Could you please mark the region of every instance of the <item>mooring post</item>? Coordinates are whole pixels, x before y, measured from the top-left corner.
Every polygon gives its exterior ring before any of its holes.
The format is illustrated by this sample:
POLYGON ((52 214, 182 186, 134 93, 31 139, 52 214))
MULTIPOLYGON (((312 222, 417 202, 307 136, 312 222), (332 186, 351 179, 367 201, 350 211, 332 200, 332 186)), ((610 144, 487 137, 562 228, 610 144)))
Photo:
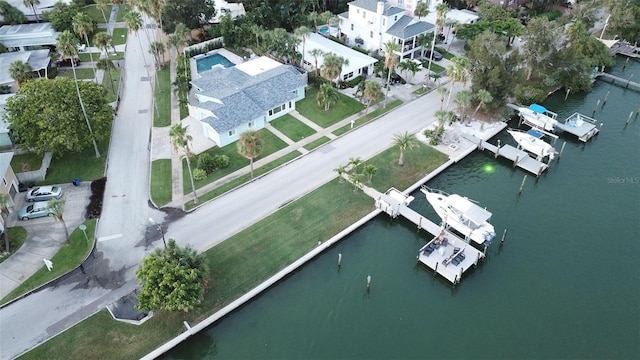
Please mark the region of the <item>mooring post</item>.
POLYGON ((500 140, 498 140, 497 145, 498 143, 496 150, 495 157, 493 158, 497 158, 499 156, 500 144, 500 140))
POLYGON ((421 229, 421 223, 422 217, 419 218, 418 229, 421 229))
POLYGON ((570 93, 571 89, 569 88, 567 88, 565 96, 565 101, 566 101, 570 93))
POLYGON ((600 104, 600 100, 599 98, 595 107, 594 106, 593 115, 591 116, 595 115, 596 112, 600 104))
POLYGON ((558 157, 559 160, 562 155, 564 150, 564 149, 566 145, 566 141, 564 141, 559 154, 558 157))
POLYGON ((486 254, 488 246, 484 246, 483 253, 483 254, 486 258, 486 254))
POLYGON ((506 236, 507 232, 507 228, 506 230, 505 228, 501 239, 501 243, 504 243, 506 236))
POLYGON ((607 93, 604 100, 603 106, 603 108, 606 103, 607 102, 610 91, 611 90, 607 91, 607 93))
POLYGON ((367 289, 369 289, 371 285, 371 275, 368 275, 367 278, 367 289))
POLYGON ((338 255, 338 267, 341 267, 342 254, 340 252, 338 255))
POLYGON ((630 58, 628 57, 627 56, 625 63, 624 63, 622 71, 624 72, 625 69, 627 65, 630 58))
POLYGON ((516 155, 515 162, 514 160, 513 167, 515 167, 518 163, 519 159, 519 155, 516 155))
POLYGON ((631 111, 626 122, 625 127, 630 123, 633 113, 633 111, 631 111))
POLYGON ((475 263, 474 261, 474 266, 476 266, 476 268, 480 258, 480 254, 478 251, 476 258, 475 263))
POLYGON ((635 119, 637 119, 638 115, 639 113, 640 115, 640 106, 636 112, 636 114, 634 118, 635 119))
POLYGON ((627 84, 625 88, 629 88, 628 87, 631 81, 631 77, 632 78, 634 74, 632 73, 628 80, 627 84))
POLYGON ((600 123, 599 130, 603 127, 604 124, 602 123, 600 123))
POLYGON ((527 178, 527 175, 525 174, 522 181, 521 185, 519 189, 519 194, 521 194, 523 190, 524 185, 527 178))

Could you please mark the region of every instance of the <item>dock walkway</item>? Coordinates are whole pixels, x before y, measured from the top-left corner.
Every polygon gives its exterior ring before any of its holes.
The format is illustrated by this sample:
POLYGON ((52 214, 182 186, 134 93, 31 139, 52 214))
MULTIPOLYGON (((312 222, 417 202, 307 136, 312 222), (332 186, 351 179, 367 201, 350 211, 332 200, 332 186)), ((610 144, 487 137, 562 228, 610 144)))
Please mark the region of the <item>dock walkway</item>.
POLYGON ((640 83, 635 82, 631 81, 631 76, 629 79, 625 79, 605 72, 597 72, 595 75, 596 78, 602 78, 600 77, 611 79, 613 84, 617 81, 624 84, 626 88, 630 85, 635 87, 640 90, 640 83))
POLYGON ((632 45, 627 42, 618 42, 611 46, 610 51, 613 53, 622 55, 634 58, 640 58, 640 47, 632 45))
POLYGON ((375 201, 375 207, 395 218, 400 215, 417 225, 419 229, 424 229, 434 236, 426 245, 419 249, 417 259, 453 284, 459 283, 464 272, 477 264, 480 259, 484 258, 485 254, 467 243, 465 241, 443 227, 439 226, 407 206, 415 199, 391 187, 385 194, 379 193, 375 201))
POLYGON ((472 135, 466 134, 462 134, 463 137, 476 145, 479 150, 487 150, 495 154, 495 157, 501 156, 512 161, 514 165, 538 176, 549 167, 549 165, 532 157, 526 152, 507 144, 500 146, 500 144, 497 146, 489 143, 472 135))

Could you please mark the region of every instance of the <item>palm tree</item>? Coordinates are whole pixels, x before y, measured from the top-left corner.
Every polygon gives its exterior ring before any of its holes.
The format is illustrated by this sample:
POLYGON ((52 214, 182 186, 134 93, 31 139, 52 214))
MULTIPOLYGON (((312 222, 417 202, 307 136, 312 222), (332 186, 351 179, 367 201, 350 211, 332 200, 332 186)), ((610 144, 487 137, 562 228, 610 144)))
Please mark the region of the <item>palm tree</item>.
POLYGON ((447 108, 449 105, 450 100, 453 92, 453 87, 456 82, 461 82, 465 85, 468 80, 469 76, 468 70, 469 64, 468 58, 460 56, 462 57, 456 57, 452 59, 452 65, 447 68, 447 75, 450 80, 451 86, 448 99, 447 100, 447 108))
POLYGON ((163 43, 158 41, 153 41, 155 42, 151 42, 149 52, 153 54, 156 62, 156 68, 159 69, 163 66, 164 62, 164 55, 165 47, 163 43), (162 62, 160 57, 162 54, 162 62))
MULTIPOLYGON (((88 35, 93 33, 95 29, 94 23, 90 16, 86 13, 82 12, 78 12, 73 17, 72 24, 74 33, 84 39, 88 48, 90 45, 88 35)), ((96 72, 94 67, 92 67, 94 75, 94 80, 96 77, 96 72)), ((91 62, 93 63, 93 58, 91 52, 89 52, 91 62)))
POLYGON ((371 183, 373 175, 377 172, 377 167, 374 167, 376 166, 370 164, 366 164, 363 169, 363 174, 367 176, 368 182, 369 183, 371 183))
POLYGON ((330 110, 330 107, 338 101, 338 97, 336 89, 329 83, 325 83, 321 85, 316 97, 317 104, 322 108, 325 112, 330 110))
POLYGON ((389 89, 390 91, 390 77, 393 70, 397 61, 395 53, 400 50, 400 45, 390 40, 384 44, 385 50, 385 59, 384 66, 388 72, 387 84, 386 85, 387 88, 383 105, 386 109, 386 105, 389 89))
POLYGON ((436 6, 436 14, 437 12, 436 21, 436 34, 440 34, 444 25, 446 21, 446 15, 449 9, 449 5, 443 2, 436 6))
POLYGON ((182 40, 178 34, 173 33, 173 34, 168 35, 167 44, 169 48, 173 48, 178 52, 179 52, 179 48, 182 43, 182 40))
POLYGON ((475 95, 475 97, 479 102, 475 110, 471 116, 471 119, 473 119, 477 112, 488 103, 489 103, 494 100, 493 99, 492 95, 486 90, 484 89, 480 89, 475 95))
POLYGON ((324 55, 323 65, 321 66, 320 73, 322 77, 330 81, 332 81, 339 77, 342 71, 342 67, 349 64, 348 60, 331 52, 324 55))
POLYGON ((433 31, 428 33, 420 35, 417 40, 418 45, 422 47, 421 54, 421 58, 424 58, 425 49, 430 46, 433 41, 434 35, 433 31))
POLYGON ((0 215, 2 218, 2 222, 4 229, 2 235, 4 239, 5 247, 5 251, 8 252, 10 251, 10 240, 8 236, 8 231, 7 216, 10 210, 13 205, 13 201, 10 195, 6 193, 0 193, 0 215))
POLYGON ((127 25, 128 31, 135 33, 138 40, 145 68, 147 68, 146 60, 144 55, 144 51, 138 32, 143 26, 143 22, 142 17, 140 13, 134 11, 130 11, 123 17, 127 25))
POLYGON ((109 55, 108 49, 112 42, 112 36, 108 34, 105 32, 98 32, 94 37, 94 43, 103 51, 108 59, 109 55))
POLYGON ((426 2, 420 1, 419 1, 416 6, 414 10, 414 16, 418 18, 419 19, 428 15, 429 14, 429 10, 427 5, 426 2))
POLYGON ((186 160, 191 182, 192 189, 194 198, 194 204, 198 204, 199 202, 197 197, 195 184, 191 167, 190 159, 191 155, 189 144, 192 139, 191 135, 187 134, 187 130, 188 126, 183 126, 182 123, 177 123, 171 127, 169 134, 173 146, 175 151, 178 152, 178 149, 181 148, 185 151, 186 156, 186 160))
POLYGON ((393 138, 393 144, 399 147, 400 153, 398 163, 399 167, 404 165, 404 155, 405 151, 410 149, 418 145, 418 141, 414 134, 410 134, 406 131, 402 133, 396 133, 393 138))
POLYGON ((95 0, 96 7, 100 10, 103 16, 105 23, 108 23, 108 19, 106 17, 105 10, 111 6, 111 0, 95 0))
POLYGON ((259 48, 259 40, 262 36, 265 30, 263 27, 257 24, 253 24, 250 28, 251 33, 255 36, 256 44, 256 50, 260 49, 259 48))
POLYGON ((24 3, 25 7, 30 8, 32 9, 34 16, 37 22, 39 23, 39 19, 37 14, 36 11, 36 6, 40 4, 40 1, 38 0, 23 0, 23 5, 24 3))
POLYGON ((261 140, 257 132, 252 130, 249 130, 241 133, 237 142, 237 148, 240 155, 250 160, 250 167, 251 179, 253 179, 254 173, 253 165, 254 159, 258 157, 262 151, 263 145, 261 140))
POLYGON ((347 172, 346 167, 345 165, 341 165, 337 168, 333 170, 338 174, 339 179, 339 183, 343 183, 344 179, 343 175, 347 172))
POLYGON ((33 74, 33 70, 30 64, 23 62, 20 60, 16 60, 11 63, 8 71, 10 75, 15 81, 18 88, 19 88, 21 84, 28 80, 32 78, 33 74))
POLYGON ((182 41, 182 44, 187 45, 189 41, 191 38, 191 30, 183 23, 179 23, 175 25, 174 34, 178 36, 182 41))
POLYGON ((308 27, 304 26, 299 26, 294 32, 295 35, 301 37, 302 43, 302 54, 300 66, 302 68, 304 68, 304 60, 305 54, 306 36, 310 33, 310 29, 308 27))
POLYGON ((352 172, 357 170, 358 167, 364 163, 364 161, 359 157, 351 157, 350 156, 348 165, 350 166, 350 169, 352 172))
POLYGON ((163 31, 162 14, 167 5, 165 0, 145 0, 146 5, 145 8, 149 14, 151 14, 154 19, 159 23, 160 30, 163 31))
POLYGON ((441 106, 440 105, 440 110, 443 110, 444 100, 448 93, 449 93, 449 89, 448 89, 445 87, 440 87, 436 90, 440 96, 441 106))
POLYGON ((321 49, 317 48, 310 50, 309 54, 314 57, 316 73, 316 76, 320 75, 319 74, 318 61, 318 57, 324 55, 324 53, 321 49))
POLYGON ((114 67, 114 65, 112 61, 107 57, 108 58, 102 58, 97 61, 96 65, 98 69, 106 71, 108 73, 110 82, 111 84, 112 91, 114 95, 117 95, 114 85, 114 82, 112 76, 111 71, 114 67))
POLYGON ((466 89, 458 92, 455 97, 454 102, 457 106, 460 111, 460 120, 463 121, 465 120, 466 110, 471 106, 473 98, 473 94, 471 90, 466 90, 466 89))
POLYGON ((318 27, 318 21, 320 17, 319 15, 320 14, 315 11, 308 13, 307 16, 307 20, 311 23, 313 24, 313 31, 317 33, 318 27))
POLYGON ((367 106, 365 110, 365 114, 367 114, 369 107, 371 103, 379 98, 383 95, 380 83, 376 81, 372 80, 368 80, 364 82, 364 86, 363 97, 367 102, 367 106))
POLYGON ((80 104, 94 147, 96 158, 100 158, 100 153, 98 149, 97 143, 94 135, 92 129, 80 91, 77 79, 75 64, 75 59, 78 55, 76 45, 78 42, 76 36, 68 30, 66 30, 60 34, 57 39, 57 48, 61 55, 62 56, 71 59, 72 72, 73 72, 77 94, 80 104))
POLYGON ((65 238, 68 243, 69 240, 69 235, 66 223, 63 217, 63 213, 65 204, 65 200, 59 199, 53 199, 48 202, 47 209, 53 212, 56 219, 62 223, 65 233, 65 238))

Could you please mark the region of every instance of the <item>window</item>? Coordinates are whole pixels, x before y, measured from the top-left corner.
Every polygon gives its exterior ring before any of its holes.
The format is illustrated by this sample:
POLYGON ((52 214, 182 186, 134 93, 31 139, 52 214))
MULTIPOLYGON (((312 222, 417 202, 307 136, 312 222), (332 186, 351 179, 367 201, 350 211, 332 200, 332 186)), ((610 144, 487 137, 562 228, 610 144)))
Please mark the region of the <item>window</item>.
POLYGON ((360 13, 360 9, 356 9, 356 13, 359 14, 360 13))
POLYGON ((373 31, 370 31, 370 38, 373 38, 373 31))
POLYGON ((254 126, 254 121, 250 121, 248 124, 248 128, 253 128, 254 126))
POLYGON ((383 17, 382 20, 382 25, 385 26, 385 22, 386 18, 383 17))
POLYGON ((397 21, 397 17, 398 19, 397 15, 395 16, 394 17, 394 22, 397 21))
POLYGON ((366 19, 366 13, 367 12, 363 11, 363 19, 366 19))
POLYGON ((7 182, 5 178, 3 176, 2 181, 4 186, 8 185, 7 184, 7 182))
POLYGON ((230 137, 235 135, 236 132, 234 128, 232 131, 231 129, 228 133, 228 134, 230 137))
POLYGON ((289 108, 292 108, 292 103, 290 100, 289 104, 289 108))
POLYGON ((398 4, 399 6, 403 5, 403 0, 398 0, 398 4))
POLYGON ((354 29, 354 24, 351 24, 350 28, 352 32, 354 29))

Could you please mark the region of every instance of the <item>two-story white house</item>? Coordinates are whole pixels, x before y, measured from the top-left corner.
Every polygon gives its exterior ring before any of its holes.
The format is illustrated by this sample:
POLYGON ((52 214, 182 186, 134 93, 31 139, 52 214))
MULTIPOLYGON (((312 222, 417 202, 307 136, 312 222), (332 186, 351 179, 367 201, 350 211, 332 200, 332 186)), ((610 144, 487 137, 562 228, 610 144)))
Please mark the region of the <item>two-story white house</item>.
POLYGON ((190 92, 188 109, 189 115, 200 122, 205 136, 221 147, 238 140, 240 134, 247 130, 259 130, 267 126, 269 122, 294 110, 296 102, 304 98, 307 81, 306 73, 302 73, 292 66, 283 64, 264 56, 227 68, 216 66, 210 70, 199 73, 191 82, 193 86, 190 92))
POLYGON ((405 9, 391 5, 385 1, 369 0, 356 0, 348 3, 349 11, 339 15, 342 19, 341 32, 349 45, 362 47, 369 50, 383 52, 385 43, 392 41, 400 45, 401 49, 397 54, 401 59, 420 57, 422 47, 418 45, 418 39, 420 35, 434 31, 434 25, 405 14, 405 9))

